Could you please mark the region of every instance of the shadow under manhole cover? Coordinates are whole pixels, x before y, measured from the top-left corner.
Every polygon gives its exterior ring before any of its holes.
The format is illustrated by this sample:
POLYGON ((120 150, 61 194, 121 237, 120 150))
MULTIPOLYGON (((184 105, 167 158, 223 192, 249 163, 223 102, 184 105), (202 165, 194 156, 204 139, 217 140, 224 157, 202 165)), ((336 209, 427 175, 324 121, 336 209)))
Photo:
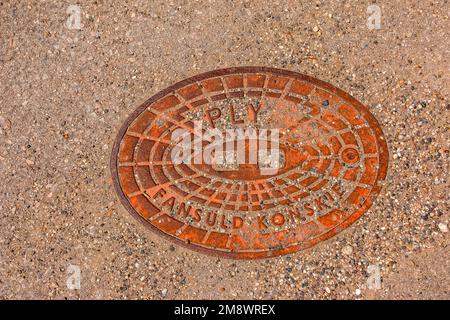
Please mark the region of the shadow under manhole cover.
POLYGON ((238 67, 208 72, 182 81, 158 93, 143 104, 129 117, 121 129, 114 147, 111 159, 112 174, 116 190, 124 206, 152 230, 178 243, 202 252, 234 258, 254 259, 275 256, 294 252, 307 248, 336 234, 346 228, 367 211, 380 191, 388 167, 388 149, 380 126, 368 109, 349 95, 327 83, 295 72, 263 67, 238 67))

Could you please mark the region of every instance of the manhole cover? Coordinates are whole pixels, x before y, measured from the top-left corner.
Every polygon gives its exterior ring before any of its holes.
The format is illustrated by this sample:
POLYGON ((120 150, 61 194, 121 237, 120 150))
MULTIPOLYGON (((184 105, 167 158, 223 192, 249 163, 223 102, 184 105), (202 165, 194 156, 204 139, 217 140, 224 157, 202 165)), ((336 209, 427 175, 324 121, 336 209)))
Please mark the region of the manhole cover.
POLYGON ((236 258, 254 259, 292 253, 309 247, 332 236, 346 228, 367 211, 380 191, 388 167, 388 149, 380 126, 368 109, 349 95, 327 83, 298 73, 271 68, 257 67, 239 67, 208 72, 182 81, 160 92, 141 105, 128 119, 121 129, 114 147, 111 160, 112 175, 116 189, 124 206, 147 226, 177 243, 202 252, 236 258))

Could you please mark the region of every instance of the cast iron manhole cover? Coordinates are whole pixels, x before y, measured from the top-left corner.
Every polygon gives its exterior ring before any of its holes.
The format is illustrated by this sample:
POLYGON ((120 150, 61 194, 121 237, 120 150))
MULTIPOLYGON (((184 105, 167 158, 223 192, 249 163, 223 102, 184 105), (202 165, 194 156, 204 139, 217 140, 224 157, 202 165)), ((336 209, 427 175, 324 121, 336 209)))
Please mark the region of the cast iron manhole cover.
POLYGON ((327 83, 295 72, 263 67, 239 67, 208 72, 182 81, 158 93, 143 104, 130 116, 121 129, 114 147, 111 159, 112 174, 116 190, 124 206, 147 226, 177 243, 202 252, 234 258, 255 259, 291 253, 307 248, 336 234, 346 228, 367 211, 380 191, 388 167, 388 149, 380 126, 368 109, 349 95, 327 83))

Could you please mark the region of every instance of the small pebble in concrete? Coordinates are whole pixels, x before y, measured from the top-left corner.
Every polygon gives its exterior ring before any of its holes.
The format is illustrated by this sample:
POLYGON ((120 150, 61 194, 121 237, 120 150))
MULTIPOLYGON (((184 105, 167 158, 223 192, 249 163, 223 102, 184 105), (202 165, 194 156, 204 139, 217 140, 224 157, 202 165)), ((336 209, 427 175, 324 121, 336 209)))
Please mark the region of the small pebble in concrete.
POLYGON ((353 249, 352 246, 348 245, 347 245, 343 247, 342 252, 346 255, 351 255, 353 253, 353 249))
POLYGON ((448 227, 447 225, 443 223, 439 223, 438 226, 441 232, 446 233, 448 232, 448 227))

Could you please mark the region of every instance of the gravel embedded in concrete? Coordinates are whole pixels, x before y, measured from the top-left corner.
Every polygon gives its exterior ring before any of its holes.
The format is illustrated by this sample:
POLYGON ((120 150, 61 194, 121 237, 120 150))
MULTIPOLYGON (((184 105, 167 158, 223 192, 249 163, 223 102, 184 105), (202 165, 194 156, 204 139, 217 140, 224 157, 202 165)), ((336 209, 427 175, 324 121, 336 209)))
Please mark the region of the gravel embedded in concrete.
POLYGON ((430 298, 449 299, 449 201, 448 197, 449 141, 449 30, 448 3, 444 1, 376 1, 381 9, 381 30, 369 30, 367 26, 367 4, 335 1, 287 2, 246 1, 235 3, 211 0, 190 2, 179 1, 93 2, 77 1, 81 11, 81 30, 66 28, 68 2, 9 1, 0 3, 0 138, 0 298, 94 299, 99 298, 190 299, 299 299, 430 298), (201 72, 238 65, 263 65, 298 71, 331 83, 349 93, 369 107, 380 123, 387 138, 391 154, 389 175, 385 187, 373 207, 357 222, 341 234, 307 251, 268 260, 238 261, 215 258, 181 248, 151 233, 132 218, 120 204, 112 188, 109 169, 109 154, 118 129, 135 108, 152 95, 178 81, 201 72), (69 265, 78 266, 81 273, 80 289, 69 289, 73 274, 69 265), (369 286, 377 269, 381 277, 381 289, 369 286))

